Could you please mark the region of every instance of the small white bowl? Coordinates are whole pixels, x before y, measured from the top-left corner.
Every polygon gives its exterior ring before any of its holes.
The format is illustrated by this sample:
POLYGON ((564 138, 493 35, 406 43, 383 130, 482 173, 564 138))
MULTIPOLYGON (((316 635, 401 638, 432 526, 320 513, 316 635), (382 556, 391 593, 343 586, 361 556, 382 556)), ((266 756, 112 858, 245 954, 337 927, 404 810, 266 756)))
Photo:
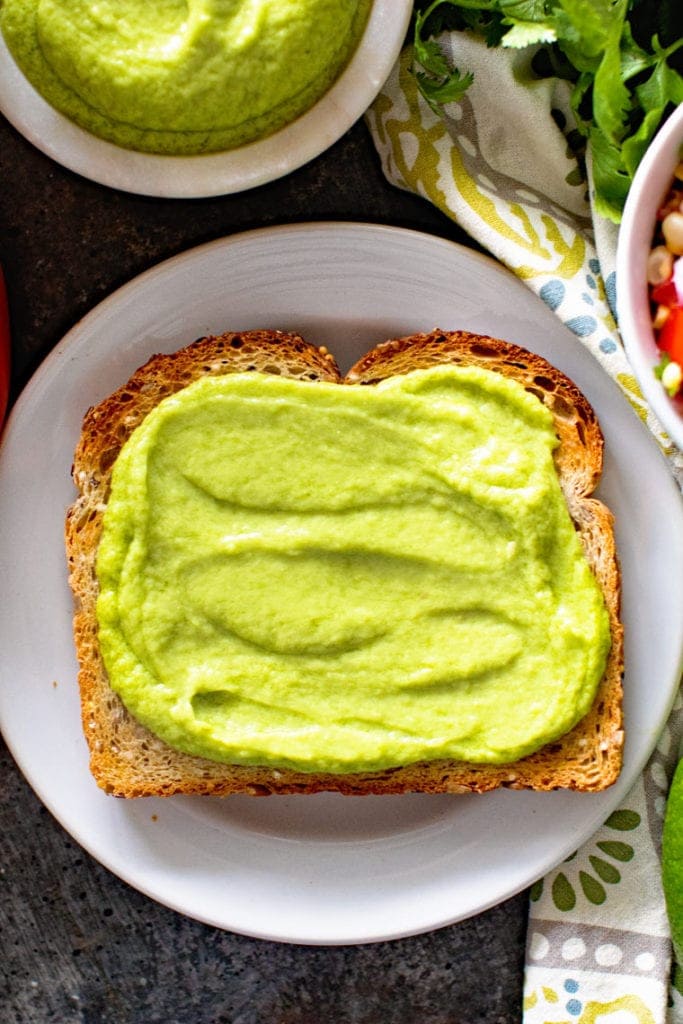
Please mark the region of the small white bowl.
POLYGON ((618 321, 627 356, 646 398, 655 414, 673 442, 683 450, 683 408, 679 402, 671 400, 654 374, 654 368, 660 360, 661 352, 657 346, 651 322, 646 269, 647 258, 652 246, 657 212, 673 180, 674 169, 681 158, 683 147, 683 103, 670 116, 654 138, 638 168, 627 199, 618 238, 616 273, 618 321))
POLYGON ((63 166, 87 178, 116 189, 149 196, 172 198, 199 198, 239 192, 274 180, 305 164, 336 142, 363 114, 376 97, 390 73, 402 47, 412 12, 412 0, 374 0, 363 35, 347 67, 325 95, 301 117, 268 137, 231 150, 195 156, 172 156, 149 154, 125 149, 91 135, 52 108, 29 83, 12 59, 0 33, 0 112, 35 146, 63 166))

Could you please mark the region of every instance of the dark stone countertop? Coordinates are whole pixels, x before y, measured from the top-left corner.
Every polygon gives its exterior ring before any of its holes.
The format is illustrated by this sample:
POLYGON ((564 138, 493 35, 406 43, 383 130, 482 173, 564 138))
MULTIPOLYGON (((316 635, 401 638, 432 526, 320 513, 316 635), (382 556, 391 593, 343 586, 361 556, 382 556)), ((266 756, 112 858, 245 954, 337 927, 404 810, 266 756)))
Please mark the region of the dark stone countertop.
MULTIPOLYGON (((276 944, 207 927, 155 903, 112 875, 78 847, 37 800, 4 746, 0 746, 0 884, 0 1018, 4 1024, 323 1024, 515 1024, 520 1021, 527 897, 525 892, 470 920, 421 936, 366 946, 326 948, 276 944)), ((0 257, 8 287, 13 333, 12 398, 16 397, 44 357, 71 326, 106 295, 154 263, 201 242, 264 225, 307 220, 353 220, 402 225, 473 245, 460 230, 431 206, 386 184, 365 126, 360 122, 322 156, 280 181, 234 196, 197 200, 158 200, 120 193, 82 179, 44 157, 0 118, 0 257)))

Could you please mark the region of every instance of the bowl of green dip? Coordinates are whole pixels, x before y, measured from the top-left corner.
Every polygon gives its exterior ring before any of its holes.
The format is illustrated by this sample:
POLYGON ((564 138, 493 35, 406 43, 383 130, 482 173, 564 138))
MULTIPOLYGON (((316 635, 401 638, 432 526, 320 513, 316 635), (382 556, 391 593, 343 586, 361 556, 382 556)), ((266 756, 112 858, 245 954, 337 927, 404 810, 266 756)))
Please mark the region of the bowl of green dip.
POLYGON ((390 72, 404 39, 412 7, 410 0, 161 0, 153 5, 139 0, 2 0, 0 7, 0 110, 30 141, 60 163, 103 184, 148 195, 189 197, 236 192, 275 179, 313 158, 337 140, 367 109, 390 72))

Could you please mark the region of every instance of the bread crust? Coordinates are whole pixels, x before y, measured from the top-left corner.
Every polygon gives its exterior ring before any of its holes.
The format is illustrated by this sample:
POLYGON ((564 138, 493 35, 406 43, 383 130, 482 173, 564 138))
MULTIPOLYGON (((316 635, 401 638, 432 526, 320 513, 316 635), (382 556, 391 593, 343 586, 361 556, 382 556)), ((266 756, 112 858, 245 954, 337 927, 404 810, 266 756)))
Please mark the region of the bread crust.
POLYGON ((362 357, 344 378, 329 351, 306 343, 298 334, 275 331, 232 332, 204 338, 171 355, 155 355, 107 399, 87 411, 74 457, 72 473, 79 495, 66 514, 65 536, 70 585, 75 599, 74 638, 78 660, 83 730, 89 747, 91 771, 100 788, 118 797, 204 795, 338 792, 349 795, 372 794, 483 792, 501 787, 517 789, 599 791, 615 782, 621 767, 623 740, 622 709, 623 633, 620 617, 620 583, 611 512, 592 495, 602 470, 603 438, 594 410, 573 382, 541 357, 504 341, 471 333, 434 331, 384 342, 362 357), (557 472, 567 504, 608 609, 612 641, 606 669, 591 710, 571 732, 529 756, 507 765, 484 765, 442 760, 359 774, 313 774, 284 769, 227 765, 175 751, 135 720, 109 685, 97 642, 95 561, 115 458, 132 431, 160 400, 204 375, 248 371, 275 373, 305 380, 360 386, 439 363, 476 364, 515 378, 552 411, 560 444, 554 453, 557 472))

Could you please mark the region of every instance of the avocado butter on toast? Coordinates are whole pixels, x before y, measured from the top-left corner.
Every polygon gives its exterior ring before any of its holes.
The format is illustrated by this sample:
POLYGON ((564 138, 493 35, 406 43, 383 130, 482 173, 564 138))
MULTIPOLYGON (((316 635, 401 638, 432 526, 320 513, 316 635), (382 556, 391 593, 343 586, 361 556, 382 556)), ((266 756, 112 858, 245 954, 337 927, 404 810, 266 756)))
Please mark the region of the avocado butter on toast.
POLYGON ((496 788, 602 790, 620 774, 622 750, 622 629, 619 618, 619 577, 610 511, 592 495, 601 474, 603 439, 595 414, 577 386, 542 358, 507 342, 464 332, 434 332, 383 342, 342 375, 330 353, 286 332, 252 331, 204 338, 172 355, 155 355, 109 398, 87 411, 72 470, 79 496, 67 513, 66 534, 83 722, 93 776, 104 790, 118 796, 197 794, 481 792, 496 788))

